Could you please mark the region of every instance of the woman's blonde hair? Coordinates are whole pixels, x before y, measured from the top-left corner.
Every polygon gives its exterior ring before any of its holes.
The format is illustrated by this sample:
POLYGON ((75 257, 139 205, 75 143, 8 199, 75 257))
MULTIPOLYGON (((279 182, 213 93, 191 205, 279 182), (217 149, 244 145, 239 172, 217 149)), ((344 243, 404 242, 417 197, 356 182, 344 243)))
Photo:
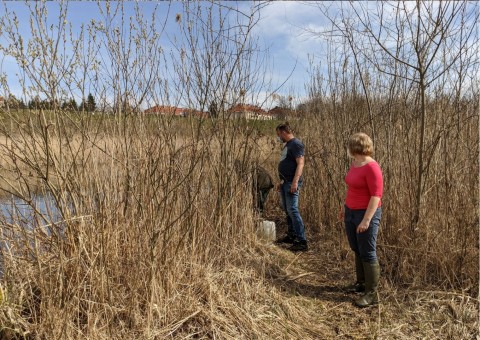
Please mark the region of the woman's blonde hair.
POLYGON ((360 132, 352 135, 348 142, 348 149, 351 155, 356 155, 373 156, 373 143, 370 137, 364 133, 360 132))

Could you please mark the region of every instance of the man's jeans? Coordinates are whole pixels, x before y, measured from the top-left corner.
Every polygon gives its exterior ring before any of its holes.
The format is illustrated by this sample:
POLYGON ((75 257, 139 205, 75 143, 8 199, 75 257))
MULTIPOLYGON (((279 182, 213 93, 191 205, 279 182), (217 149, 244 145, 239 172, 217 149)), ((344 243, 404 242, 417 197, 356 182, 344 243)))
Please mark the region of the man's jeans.
POLYGON ((298 182, 298 188, 296 192, 292 194, 290 190, 292 182, 283 182, 280 191, 280 195, 282 207, 285 212, 288 226, 288 230, 287 234, 293 238, 298 241, 306 241, 305 232, 305 228, 298 207, 299 192, 302 184, 302 182, 298 182))
POLYGON ((376 246, 377 238, 382 211, 379 206, 375 212, 366 231, 361 233, 357 233, 356 229, 363 219, 366 209, 358 210, 353 210, 345 206, 345 210, 344 219, 346 232, 350 248, 366 262, 372 263, 377 261, 376 246))

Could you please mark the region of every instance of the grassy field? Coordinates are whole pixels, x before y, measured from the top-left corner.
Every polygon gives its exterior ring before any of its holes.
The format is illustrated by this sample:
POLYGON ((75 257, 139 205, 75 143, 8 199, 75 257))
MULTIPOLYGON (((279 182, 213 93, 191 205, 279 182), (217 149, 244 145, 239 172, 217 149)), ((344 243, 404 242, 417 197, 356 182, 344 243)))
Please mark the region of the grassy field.
MULTIPOLYGON (((340 289, 353 279, 353 259, 337 215, 345 190, 343 180, 348 164, 343 142, 357 125, 336 124, 335 116, 314 116, 293 122, 306 146, 305 182, 300 204, 311 246, 309 252, 296 255, 281 247, 267 243, 256 237, 257 216, 253 213, 250 185, 237 177, 232 166, 236 159, 248 164, 259 162, 274 175, 280 150, 274 130, 279 121, 250 122, 222 119, 205 121, 159 117, 82 116, 53 112, 24 114, 5 113, 0 133, 0 185, 6 198, 14 195, 30 206, 32 194, 51 194, 62 214, 62 220, 27 231, 19 221, 2 221, 3 297, 0 307, 0 334, 5 338, 173 339, 195 338, 238 339, 327 339, 338 337, 347 339, 474 338, 478 332, 478 210, 478 192, 465 189, 479 184, 474 174, 461 172, 466 167, 478 167, 478 160, 469 152, 478 138, 473 122, 462 126, 446 143, 457 140, 456 162, 443 163, 441 148, 432 155, 421 219, 415 226, 411 221, 414 164, 410 164, 412 145, 406 145, 400 120, 392 136, 389 123, 379 120, 375 155, 385 173, 384 215, 379 238, 379 257, 382 268, 380 305, 362 311, 352 306, 353 297, 340 289)), ((276 222, 279 236, 286 228, 276 193, 270 193, 265 217, 276 222)), ((41 221, 38 211, 33 220, 41 221)))

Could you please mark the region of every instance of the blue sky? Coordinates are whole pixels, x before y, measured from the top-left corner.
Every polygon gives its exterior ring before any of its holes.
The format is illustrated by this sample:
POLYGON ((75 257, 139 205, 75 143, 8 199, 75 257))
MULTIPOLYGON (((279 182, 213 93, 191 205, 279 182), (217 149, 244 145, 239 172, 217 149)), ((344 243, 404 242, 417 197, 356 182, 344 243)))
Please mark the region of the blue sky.
POLYGON ((274 72, 274 78, 279 84, 290 76, 282 93, 290 93, 297 97, 303 97, 305 92, 305 86, 308 82, 310 77, 308 72, 311 68, 311 62, 316 63, 325 55, 326 47, 325 42, 306 33, 303 29, 307 27, 314 30, 322 30, 327 23, 327 21, 313 3, 310 4, 292 1, 278 1, 270 4, 262 13, 262 18, 256 31, 264 45, 270 47, 271 62, 274 72))
MULTIPOLYGON (((261 20, 254 30, 254 35, 258 36, 260 44, 269 51, 269 68, 271 72, 273 88, 287 81, 279 93, 284 95, 293 94, 295 98, 303 96, 305 84, 308 80, 309 57, 321 55, 322 49, 321 41, 306 37, 301 28, 307 25, 317 27, 322 25, 321 13, 312 6, 293 1, 272 2, 261 11, 261 20)), ((147 17, 158 6, 158 18, 167 18, 166 32, 169 36, 173 35, 178 25, 175 21, 176 14, 182 12, 182 3, 174 1, 175 2, 139 2, 143 15, 147 17)), ((68 3, 68 20, 72 25, 74 32, 83 24, 87 25, 92 19, 101 20, 102 18, 96 2, 81 2, 73 1, 68 3)), ((27 40, 30 35, 29 12, 24 2, 5 2, 0 8, 0 12, 4 12, 6 7, 8 12, 17 14, 19 22, 19 30, 27 40)), ((10 89, 12 93, 20 93, 20 87, 14 76, 18 71, 18 67, 14 59, 10 57, 5 57, 0 61, 1 72, 7 75, 10 89)), ((48 21, 55 25, 58 18, 59 2, 48 2, 48 21)), ((133 14, 134 2, 125 2, 126 14, 133 14)), ((235 5, 245 8, 253 4, 250 2, 236 2, 235 5)), ((233 5, 232 1, 228 5, 233 5)))
MULTIPOLYGON (((305 28, 314 31, 321 31, 329 28, 331 24, 322 14, 316 2, 288 1, 273 1, 261 10, 260 15, 261 19, 253 30, 253 35, 258 37, 261 49, 268 50, 268 67, 273 89, 285 82, 278 93, 285 96, 292 95, 296 104, 305 97, 305 88, 310 79, 311 66, 324 63, 329 47, 325 41, 306 32, 305 28)), ((178 29, 178 24, 175 20, 177 13, 182 13, 182 3, 177 1, 169 2, 165 1, 155 2, 144 1, 138 3, 145 18, 148 19, 156 7, 158 22, 166 21, 165 34, 162 39, 166 47, 178 29)), ((68 22, 72 24, 74 36, 78 31, 79 27, 83 24, 87 25, 92 19, 103 21, 97 2, 72 1, 67 3, 68 7, 68 22)), ((5 7, 11 18, 11 13, 15 12, 18 17, 20 34, 26 39, 31 35, 29 22, 30 14, 24 2, 4 2, 0 7, 0 12, 5 18, 5 7)), ((13 57, 6 57, 0 54, 0 74, 6 75, 11 92, 16 94, 22 91, 15 75, 19 69, 13 57)), ((59 2, 47 2, 48 13, 47 17, 49 22, 55 25, 58 20, 59 2)), ((343 7, 348 5, 344 2, 322 2, 329 10, 332 17, 343 7)), ((235 6, 248 12, 248 8, 255 3, 249 1, 225 2, 226 6, 235 6)), ((126 15, 135 15, 133 10, 135 2, 123 2, 126 10, 126 15)), ((476 3, 471 3, 471 8, 478 10, 476 3)), ((266 93, 259 93, 259 97, 267 97, 266 93)), ((31 1, 29 6, 33 6, 36 2, 31 1)), ((354 7, 361 3, 353 2, 354 7)), ((374 6, 375 2, 365 4, 374 6)), ((105 6, 105 2, 100 2, 101 6, 105 6)), ((4 89, 0 94, 4 96, 4 89)))

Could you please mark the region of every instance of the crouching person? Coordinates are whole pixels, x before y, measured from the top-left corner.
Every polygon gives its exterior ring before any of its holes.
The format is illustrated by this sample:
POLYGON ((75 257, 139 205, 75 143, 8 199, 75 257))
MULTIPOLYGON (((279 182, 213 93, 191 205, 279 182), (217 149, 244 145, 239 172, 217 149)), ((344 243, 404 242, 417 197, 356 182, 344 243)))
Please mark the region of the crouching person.
POLYGON ((260 215, 264 213, 265 206, 270 190, 274 187, 273 180, 267 170, 258 164, 253 164, 248 170, 248 166, 244 165, 237 159, 234 163, 235 169, 237 173, 242 179, 246 181, 248 176, 251 176, 252 180, 252 193, 255 205, 255 209, 260 215))
POLYGON ((259 213, 263 214, 268 195, 270 191, 274 186, 272 178, 266 169, 258 165, 257 165, 252 169, 253 189, 254 193, 256 197, 256 208, 259 213))

